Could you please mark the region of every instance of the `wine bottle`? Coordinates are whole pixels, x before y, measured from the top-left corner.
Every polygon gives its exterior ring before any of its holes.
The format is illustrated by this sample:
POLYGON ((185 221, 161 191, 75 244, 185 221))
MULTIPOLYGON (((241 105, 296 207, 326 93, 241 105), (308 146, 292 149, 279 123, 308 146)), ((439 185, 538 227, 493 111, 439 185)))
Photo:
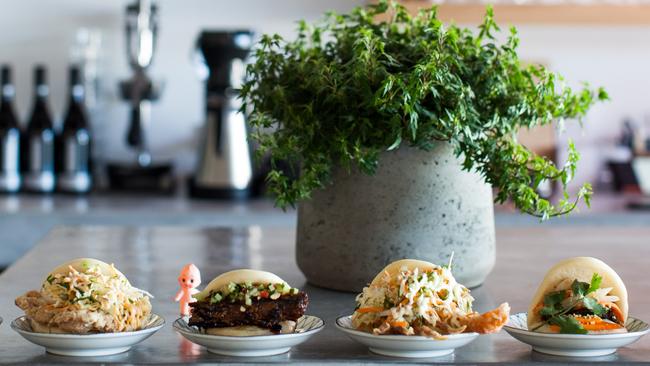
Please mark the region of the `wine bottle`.
POLYGON ((85 91, 81 78, 80 69, 73 65, 69 71, 69 101, 68 108, 59 140, 60 144, 60 172, 58 178, 58 189, 63 192, 76 193, 85 193, 90 191, 92 184, 91 163, 91 137, 90 128, 84 106, 85 91))
POLYGON ((15 94, 15 89, 11 79, 11 71, 8 65, 4 65, 0 72, 0 98, 1 102, 0 107, 0 192, 16 192, 19 190, 21 181, 20 170, 20 129, 13 108, 13 102, 15 94))
POLYGON ((27 191, 46 193, 53 191, 55 186, 54 163, 54 144, 55 135, 52 121, 47 104, 49 93, 49 89, 46 80, 46 69, 42 66, 37 66, 34 71, 34 85, 35 89, 34 104, 32 112, 25 134, 25 144, 24 155, 25 153, 24 186, 27 191))

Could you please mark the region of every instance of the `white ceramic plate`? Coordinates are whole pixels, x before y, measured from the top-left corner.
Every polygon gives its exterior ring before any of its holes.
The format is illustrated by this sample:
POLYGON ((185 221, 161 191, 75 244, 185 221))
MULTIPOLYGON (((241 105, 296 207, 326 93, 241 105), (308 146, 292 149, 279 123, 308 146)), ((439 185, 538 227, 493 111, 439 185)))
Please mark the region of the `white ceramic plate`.
POLYGON ((369 347, 370 351, 383 355, 397 357, 420 358, 438 357, 451 354, 457 348, 467 345, 478 337, 479 333, 465 333, 450 335, 444 340, 437 340, 422 336, 388 335, 376 335, 354 329, 351 323, 351 316, 344 316, 336 319, 336 325, 338 329, 345 333, 352 339, 369 347))
POLYGON ((529 331, 527 325, 527 313, 519 313, 510 316, 509 322, 504 328, 511 336, 524 343, 531 345, 535 351, 542 353, 560 356, 579 357, 591 357, 608 355, 614 353, 618 348, 630 345, 646 334, 650 329, 648 324, 636 318, 628 318, 626 323, 627 333, 607 334, 589 335, 569 334, 542 333, 529 331))
POLYGON ((25 316, 20 317, 14 320, 11 324, 11 328, 17 332, 25 339, 35 344, 45 347, 47 352, 54 354, 66 356, 103 356, 116 354, 128 351, 133 346, 143 341, 152 335, 164 326, 165 322, 163 318, 158 315, 153 314, 148 325, 143 329, 138 331, 126 332, 86 334, 82 335, 76 334, 60 334, 40 333, 32 331, 31 327, 25 316))
POLYGON ((295 333, 260 336, 246 336, 242 337, 234 336, 219 336, 206 334, 197 328, 188 325, 186 319, 182 318, 177 319, 173 324, 173 328, 193 343, 206 347, 209 352, 222 355, 248 357, 267 356, 280 354, 288 352, 290 348, 306 341, 312 336, 324 328, 324 324, 323 320, 314 316, 306 315, 297 320, 296 329, 295 333))

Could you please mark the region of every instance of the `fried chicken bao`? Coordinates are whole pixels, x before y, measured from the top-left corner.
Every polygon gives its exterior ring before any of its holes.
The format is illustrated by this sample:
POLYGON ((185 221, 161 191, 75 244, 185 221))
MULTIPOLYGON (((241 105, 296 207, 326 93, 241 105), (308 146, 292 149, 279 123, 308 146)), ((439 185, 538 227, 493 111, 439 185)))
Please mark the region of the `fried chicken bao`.
POLYGON ((77 334, 122 332, 139 330, 145 326, 150 319, 151 309, 149 294, 132 286, 124 275, 113 266, 95 259, 81 258, 65 263, 51 272, 42 284, 40 291, 32 290, 17 298, 14 303, 24 311, 32 328, 35 332, 77 334))
POLYGON ((207 334, 220 335, 243 336, 274 334, 294 332, 297 320, 304 315, 309 302, 307 294, 290 286, 278 276, 268 272, 246 269, 242 269, 224 273, 216 278, 200 293, 194 296, 198 300, 190 304, 191 314, 188 324, 205 330, 207 334))
POLYGON ((406 259, 390 263, 357 297, 357 306, 352 318, 352 325, 357 329, 379 335, 386 334, 419 335, 443 340, 446 335, 465 332, 492 333, 499 331, 507 322, 510 308, 506 302, 496 309, 482 315, 472 310, 473 298, 466 287, 456 282, 449 267, 442 267, 425 261, 406 259))

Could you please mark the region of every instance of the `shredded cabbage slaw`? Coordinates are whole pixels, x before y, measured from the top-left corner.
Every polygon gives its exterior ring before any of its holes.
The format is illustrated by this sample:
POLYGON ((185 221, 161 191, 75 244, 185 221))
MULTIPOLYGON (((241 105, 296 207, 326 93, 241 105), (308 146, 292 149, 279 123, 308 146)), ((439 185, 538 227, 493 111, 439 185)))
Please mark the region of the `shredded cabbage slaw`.
POLYGON ((467 288, 456 281, 448 267, 437 266, 431 270, 421 271, 417 269, 409 270, 405 267, 401 268, 399 273, 392 277, 385 272, 379 283, 368 286, 356 297, 357 305, 352 321, 355 328, 379 334, 395 333, 409 335, 422 335, 437 338, 444 338, 443 334, 452 334, 464 332, 466 325, 463 320, 474 313, 472 307, 473 298, 467 288))
POLYGON ((58 308, 71 307, 80 310, 86 310, 104 313, 112 317, 115 331, 127 331, 140 329, 149 318, 151 310, 151 306, 148 293, 132 286, 124 276, 111 265, 109 270, 110 274, 104 274, 98 265, 90 265, 81 272, 70 266, 69 271, 65 274, 58 273, 49 275, 43 284, 41 293, 54 301, 53 306, 58 308))

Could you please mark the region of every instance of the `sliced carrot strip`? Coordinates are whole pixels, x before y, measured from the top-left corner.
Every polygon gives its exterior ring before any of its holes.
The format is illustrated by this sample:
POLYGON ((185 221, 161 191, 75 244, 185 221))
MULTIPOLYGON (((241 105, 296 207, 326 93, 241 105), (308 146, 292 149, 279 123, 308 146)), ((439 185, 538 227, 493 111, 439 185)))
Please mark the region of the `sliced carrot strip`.
POLYGON ((589 331, 600 331, 617 329, 621 328, 621 326, 617 324, 613 323, 603 322, 598 322, 595 324, 582 324, 585 329, 589 331))
POLYGON ((356 310, 356 312, 361 313, 369 313, 380 312, 384 311, 384 308, 382 307, 364 307, 356 310))
POLYGON ((404 321, 393 321, 392 323, 391 321, 391 326, 396 327, 400 327, 404 328, 408 327, 408 322, 404 321))
MULTIPOLYGON (((590 331, 602 331, 618 329, 622 328, 622 326, 618 324, 607 322, 597 317, 590 317, 588 318, 580 316, 575 316, 575 318, 582 326, 585 330, 590 331)), ((560 332, 560 327, 556 325, 549 325, 549 330, 552 332, 560 332)))
POLYGON ((560 327, 556 325, 549 325, 549 330, 552 332, 559 333, 560 329, 560 327))

